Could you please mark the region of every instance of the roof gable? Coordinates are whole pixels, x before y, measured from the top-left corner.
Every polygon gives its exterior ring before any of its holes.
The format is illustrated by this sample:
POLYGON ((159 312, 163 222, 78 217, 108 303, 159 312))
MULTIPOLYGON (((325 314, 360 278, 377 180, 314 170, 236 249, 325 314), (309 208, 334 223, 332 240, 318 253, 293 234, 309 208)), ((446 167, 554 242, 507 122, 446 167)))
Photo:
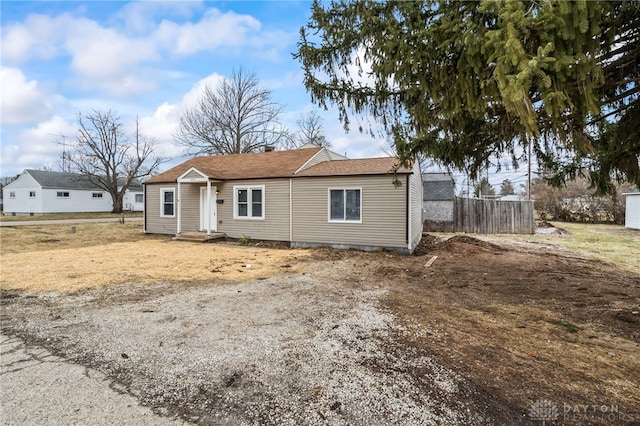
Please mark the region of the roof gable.
POLYGON ((178 181, 193 182, 198 182, 202 181, 206 182, 208 180, 208 176, 200 171, 195 167, 191 167, 177 178, 178 181))

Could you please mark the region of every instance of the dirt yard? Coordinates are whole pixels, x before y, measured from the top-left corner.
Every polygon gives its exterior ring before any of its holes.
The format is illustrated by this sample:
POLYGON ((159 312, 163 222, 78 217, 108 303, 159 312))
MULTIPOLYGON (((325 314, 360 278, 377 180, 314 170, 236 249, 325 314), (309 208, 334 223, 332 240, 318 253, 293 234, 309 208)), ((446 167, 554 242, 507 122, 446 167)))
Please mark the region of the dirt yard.
MULTIPOLYGON (((543 424, 636 424, 640 423, 640 275, 548 243, 522 242, 503 237, 489 238, 427 234, 416 256, 325 249, 303 250, 238 246, 234 244, 197 244, 151 239, 58 249, 44 246, 11 250, 2 241, 2 332, 104 373, 118 390, 129 393, 160 414, 199 424, 543 424), (544 415, 532 408, 545 399, 558 410, 544 415)), ((640 260, 640 234, 636 251, 628 254, 640 260)))

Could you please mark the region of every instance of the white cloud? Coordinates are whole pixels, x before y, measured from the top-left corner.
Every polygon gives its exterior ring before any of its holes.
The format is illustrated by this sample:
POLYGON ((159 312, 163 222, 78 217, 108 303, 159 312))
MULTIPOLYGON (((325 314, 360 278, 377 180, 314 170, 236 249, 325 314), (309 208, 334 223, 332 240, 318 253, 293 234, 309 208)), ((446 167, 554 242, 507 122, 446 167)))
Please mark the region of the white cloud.
POLYGON ((152 116, 145 116, 140 118, 140 129, 142 134, 152 137, 156 140, 156 145, 157 153, 163 156, 174 157, 181 155, 185 152, 185 148, 176 141, 174 136, 178 125, 181 114, 187 109, 194 107, 197 103, 206 86, 215 89, 225 78, 217 73, 213 73, 195 83, 189 91, 185 93, 180 101, 175 103, 164 102, 157 107, 152 116))
MULTIPOLYGON (((9 64, 21 64, 31 60, 42 60, 63 59, 67 54, 70 58, 70 66, 78 80, 68 82, 83 90, 99 89, 112 95, 130 97, 156 90, 168 73, 159 70, 167 62, 166 57, 183 57, 206 51, 240 52, 241 48, 252 48, 252 55, 276 62, 293 37, 278 31, 264 31, 260 21, 249 15, 209 8, 199 20, 184 22, 184 18, 190 18, 194 11, 203 7, 201 3, 142 2, 125 4, 107 23, 100 23, 85 17, 65 13, 52 17, 44 15, 29 15, 23 22, 10 25, 2 28, 2 42, 3 60, 9 64), (156 16, 172 16, 156 24, 156 16)), ((80 8, 74 13, 82 13, 80 8)))
POLYGON ((172 19, 181 18, 191 18, 195 11, 203 8, 203 1, 168 1, 146 0, 126 3, 114 17, 118 20, 124 22, 125 28, 130 32, 141 34, 151 32, 156 26, 156 17, 161 16, 170 15, 172 19))
POLYGON ((1 42, 3 62, 11 64, 19 64, 32 59, 38 59, 45 60, 52 59, 55 55, 59 53, 59 44, 65 32, 61 31, 65 26, 68 19, 68 15, 61 15, 57 18, 53 19, 44 15, 29 15, 23 23, 13 24, 2 28, 2 38, 1 42))
POLYGON ((166 20, 162 21, 152 36, 171 51, 183 55, 187 55, 202 51, 208 51, 224 47, 242 46, 257 42, 259 38, 251 38, 252 34, 257 36, 261 28, 260 21, 248 15, 242 15, 231 12, 224 13, 214 8, 208 10, 200 21, 193 23, 189 22, 182 24, 166 20))
MULTIPOLYGON (((382 138, 378 129, 374 127, 374 133, 376 137, 372 137, 368 130, 369 123, 363 118, 359 119, 355 116, 351 116, 350 131, 346 133, 338 118, 338 111, 334 108, 324 113, 325 119, 324 123, 325 133, 328 140, 332 145, 331 150, 341 154, 346 154, 350 158, 368 158, 386 156, 390 155, 387 153, 389 145, 386 139, 382 138), (360 132, 358 128, 361 122, 364 132, 360 132)), ((373 124, 372 118, 368 118, 373 124)))
POLYGON ((140 117, 140 131, 143 135, 154 138, 156 143, 155 147, 156 153, 162 156, 173 157, 181 155, 185 149, 175 142, 174 136, 179 118, 176 105, 165 102, 156 109, 152 116, 140 117))
POLYGON ((137 64, 160 59, 152 42, 142 39, 133 39, 125 36, 112 29, 103 28, 93 21, 79 20, 67 36, 66 47, 73 57, 72 62, 72 67, 81 74, 91 78, 99 79, 120 77, 131 71, 137 64))
POLYGON ((33 123, 43 118, 48 115, 52 108, 51 103, 47 101, 36 80, 27 80, 22 71, 16 68, 4 67, 0 67, 0 84, 2 95, 0 99, 1 120, 3 125, 10 124, 24 124, 33 123))
POLYGON ((184 95, 180 105, 180 114, 185 109, 194 107, 198 102, 207 86, 211 89, 215 90, 225 79, 225 77, 216 73, 212 73, 194 84, 189 92, 184 95))
POLYGON ((26 168, 40 168, 44 166, 56 168, 58 160, 61 156, 63 151, 63 142, 70 144, 75 136, 76 128, 61 116, 53 116, 52 118, 24 131, 15 138, 12 138, 11 143, 2 143, 2 159, 0 165, 4 174, 16 174, 26 168))

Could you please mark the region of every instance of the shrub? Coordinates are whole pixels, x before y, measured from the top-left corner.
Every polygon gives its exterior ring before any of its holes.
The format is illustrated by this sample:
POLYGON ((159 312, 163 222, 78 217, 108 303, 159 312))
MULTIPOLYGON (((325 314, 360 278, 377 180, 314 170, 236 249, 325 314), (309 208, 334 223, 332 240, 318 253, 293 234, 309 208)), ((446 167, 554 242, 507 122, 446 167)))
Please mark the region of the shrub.
POLYGON ((239 245, 246 246, 251 244, 252 242, 252 238, 249 236, 243 235, 238 241, 239 245))

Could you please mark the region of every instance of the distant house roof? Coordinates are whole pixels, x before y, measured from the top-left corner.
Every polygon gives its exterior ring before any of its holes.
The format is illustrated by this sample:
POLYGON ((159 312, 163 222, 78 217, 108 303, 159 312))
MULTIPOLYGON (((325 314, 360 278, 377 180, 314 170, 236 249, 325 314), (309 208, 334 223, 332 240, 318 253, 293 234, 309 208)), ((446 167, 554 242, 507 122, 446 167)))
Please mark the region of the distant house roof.
MULTIPOLYGON (((32 176, 43 189, 57 189, 80 190, 103 190, 101 188, 92 182, 87 175, 81 174, 27 169, 25 172, 32 176)), ((133 180, 129 187, 129 190, 134 191, 142 191, 141 183, 137 180, 133 180)), ((122 179, 119 179, 119 184, 121 184, 122 179)))
POLYGON ((86 175, 71 173, 37 170, 24 170, 35 179, 42 188, 47 189, 81 189, 90 190, 101 189, 90 181, 86 175))
POLYGON ((452 177, 449 173, 422 173, 423 187, 423 200, 428 201, 444 201, 453 200, 455 196, 454 181, 452 177))
MULTIPOLYGON (((397 163, 397 159, 392 157, 386 157, 382 158, 348 159, 322 162, 301 171, 295 176, 327 176, 350 175, 384 174, 393 173, 393 168, 397 163)), ((395 172, 400 173, 411 173, 411 169, 401 167, 395 172)))
POLYGON ((453 182, 453 177, 448 173, 423 173, 422 176, 423 182, 432 181, 442 181, 453 182))
MULTIPOLYGON (((324 161, 308 167, 297 173, 295 172, 324 148, 318 147, 302 149, 214 156, 196 157, 146 181, 146 183, 157 183, 174 182, 187 171, 194 168, 211 179, 218 180, 227 180, 292 177, 297 176, 320 176, 378 174, 391 173, 396 161, 393 157, 350 160, 339 156, 330 161, 324 161)), ((401 167, 397 173, 407 173, 412 171, 401 167)))

